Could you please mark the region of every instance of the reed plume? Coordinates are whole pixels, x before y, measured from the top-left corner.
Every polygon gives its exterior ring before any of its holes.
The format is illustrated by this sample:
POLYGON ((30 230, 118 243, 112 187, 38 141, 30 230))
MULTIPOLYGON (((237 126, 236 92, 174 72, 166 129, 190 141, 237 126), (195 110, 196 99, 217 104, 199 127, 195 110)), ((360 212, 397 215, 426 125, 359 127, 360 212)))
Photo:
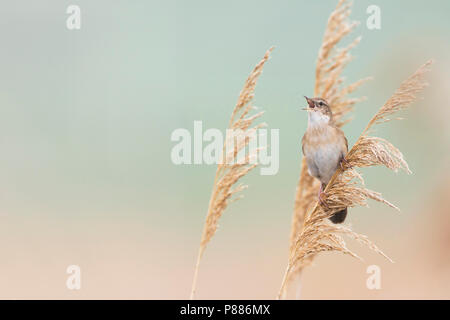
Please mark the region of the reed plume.
POLYGON ((424 76, 432 62, 428 61, 406 80, 400 86, 369 122, 367 126, 346 156, 346 164, 337 170, 325 188, 325 206, 321 206, 316 202, 314 208, 305 216, 301 230, 294 243, 278 297, 281 298, 291 272, 300 270, 308 264, 314 256, 321 252, 330 251, 337 251, 355 257, 359 257, 347 248, 342 235, 348 236, 366 245, 371 249, 379 253, 391 261, 382 251, 365 236, 356 233, 346 226, 331 225, 326 219, 345 207, 366 206, 369 198, 386 204, 397 209, 394 205, 382 198, 381 194, 367 189, 362 178, 355 169, 355 167, 368 167, 378 165, 383 165, 395 171, 402 169, 410 173, 408 166, 401 152, 386 140, 368 135, 374 125, 389 121, 391 115, 409 106, 416 98, 417 94, 421 92, 427 84, 424 80, 424 76))
MULTIPOLYGON (((314 96, 323 98, 328 101, 333 113, 333 118, 336 126, 341 127, 350 121, 346 117, 353 109, 354 105, 365 98, 351 98, 347 96, 370 78, 365 78, 357 81, 347 86, 343 86, 344 79, 341 75, 345 67, 351 60, 350 50, 360 42, 361 38, 359 37, 353 40, 348 46, 341 48, 337 47, 341 40, 347 36, 359 23, 349 21, 350 10, 351 4, 345 0, 340 0, 335 9, 330 15, 318 56, 315 73, 315 77, 314 96)), ((292 254, 296 240, 301 230, 306 213, 314 202, 319 188, 319 181, 310 176, 307 170, 306 160, 302 158, 299 181, 297 187, 291 226, 290 245, 290 254, 292 254)), ((299 276, 300 269, 291 274, 299 276)))
POLYGON ((240 93, 237 103, 233 111, 230 119, 221 157, 222 160, 218 163, 207 213, 202 234, 194 275, 190 299, 194 298, 199 267, 200 262, 207 245, 217 230, 219 220, 225 210, 230 202, 239 199, 239 197, 234 196, 248 186, 240 184, 236 186, 239 180, 257 166, 256 157, 260 149, 256 148, 249 150, 249 154, 242 156, 241 153, 255 137, 257 130, 265 125, 265 123, 253 124, 263 113, 262 111, 251 115, 252 110, 256 109, 252 104, 256 84, 265 64, 269 58, 271 52, 273 48, 270 48, 265 54, 263 58, 255 67, 246 81, 243 88, 240 93), (231 129, 233 134, 227 135, 231 129))

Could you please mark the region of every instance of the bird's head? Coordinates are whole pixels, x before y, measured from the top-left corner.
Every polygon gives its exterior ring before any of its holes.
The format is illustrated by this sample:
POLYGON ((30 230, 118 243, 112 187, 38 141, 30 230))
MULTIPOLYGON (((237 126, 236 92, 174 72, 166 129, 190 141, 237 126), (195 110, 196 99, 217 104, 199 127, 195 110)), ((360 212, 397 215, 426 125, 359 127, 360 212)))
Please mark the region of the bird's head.
POLYGON ((332 117, 332 113, 327 101, 321 98, 309 98, 305 96, 305 98, 309 106, 303 110, 308 110, 309 120, 311 124, 327 124, 331 121, 332 117))

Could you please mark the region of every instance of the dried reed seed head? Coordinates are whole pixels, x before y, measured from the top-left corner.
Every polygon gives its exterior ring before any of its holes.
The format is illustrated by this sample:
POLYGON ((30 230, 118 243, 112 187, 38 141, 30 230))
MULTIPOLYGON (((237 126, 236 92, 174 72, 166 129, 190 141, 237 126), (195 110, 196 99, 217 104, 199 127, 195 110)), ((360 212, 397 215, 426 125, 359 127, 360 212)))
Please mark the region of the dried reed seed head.
POLYGON ((190 296, 193 300, 195 291, 198 272, 201 259, 207 245, 218 229, 218 222, 223 213, 231 202, 238 200, 241 196, 233 197, 247 187, 240 184, 235 186, 240 179, 257 166, 255 159, 257 154, 262 148, 257 148, 247 155, 240 157, 240 151, 246 148, 250 142, 256 135, 256 130, 264 126, 264 123, 253 125, 254 121, 261 116, 263 111, 250 116, 251 111, 257 109, 250 103, 254 97, 255 87, 264 65, 267 61, 273 48, 270 48, 266 53, 263 58, 256 66, 246 81, 243 88, 240 93, 237 103, 231 115, 228 128, 234 132, 232 137, 227 136, 224 143, 221 157, 222 161, 218 164, 212 192, 205 221, 195 268, 191 294, 190 296), (230 142, 232 138, 232 150, 229 150, 230 142))
POLYGON ((258 78, 260 76, 265 63, 268 59, 273 48, 270 48, 265 54, 263 58, 255 67, 245 82, 231 116, 229 126, 233 133, 231 136, 227 136, 224 143, 222 157, 222 163, 218 164, 215 181, 202 236, 200 247, 200 257, 207 244, 214 235, 218 227, 218 222, 220 218, 230 202, 239 199, 240 197, 231 198, 246 188, 245 184, 232 188, 240 179, 257 166, 256 160, 257 154, 262 148, 251 149, 249 153, 240 158, 240 152, 248 146, 251 140, 256 137, 256 131, 266 125, 265 123, 253 124, 264 112, 259 112, 253 115, 249 113, 256 109, 251 103, 258 78), (232 146, 231 150, 227 150, 227 146, 232 146))
POLYGON ((315 255, 325 251, 335 251, 350 255, 354 257, 359 258, 358 256, 347 248, 343 238, 339 235, 338 228, 330 224, 322 219, 323 220, 316 220, 314 224, 310 223, 302 230, 301 238, 296 249, 296 254, 291 257, 290 265, 300 269, 310 264, 315 255))
POLYGON ((354 147, 348 154, 346 158, 349 165, 362 168, 363 167, 367 167, 379 165, 383 165, 396 172, 401 168, 410 174, 411 172, 406 161, 404 160, 403 155, 399 150, 388 141, 382 138, 366 136, 361 136, 358 140, 354 147))
POLYGON ((377 113, 371 120, 364 131, 363 134, 367 133, 373 125, 393 120, 387 117, 408 107, 413 102, 416 100, 417 94, 421 92, 429 84, 424 79, 426 72, 428 72, 433 61, 429 60, 416 71, 416 72, 403 82, 395 92, 380 109, 377 113))
POLYGON ((381 194, 377 192, 369 190, 357 182, 360 181, 360 175, 353 169, 347 169, 335 179, 333 183, 327 188, 326 197, 325 201, 327 206, 326 209, 322 209, 328 217, 332 215, 337 211, 341 210, 348 207, 363 206, 368 206, 367 200, 370 199, 386 204, 398 210, 398 208, 389 202, 382 198, 381 194))

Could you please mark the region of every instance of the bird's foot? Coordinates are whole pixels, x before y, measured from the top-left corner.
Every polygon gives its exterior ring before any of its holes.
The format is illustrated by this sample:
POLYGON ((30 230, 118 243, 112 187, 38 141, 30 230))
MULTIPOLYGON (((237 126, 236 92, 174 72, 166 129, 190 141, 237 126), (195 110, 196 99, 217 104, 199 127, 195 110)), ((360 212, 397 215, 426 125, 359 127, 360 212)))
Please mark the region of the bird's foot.
POLYGON ((327 203, 326 202, 326 194, 323 190, 322 185, 319 190, 318 197, 319 204, 326 209, 329 209, 329 207, 327 203))
POLYGON ((353 165, 352 167, 348 161, 347 161, 345 157, 342 157, 341 161, 340 162, 340 169, 341 167, 342 171, 345 171, 347 169, 352 169, 353 167, 353 165))

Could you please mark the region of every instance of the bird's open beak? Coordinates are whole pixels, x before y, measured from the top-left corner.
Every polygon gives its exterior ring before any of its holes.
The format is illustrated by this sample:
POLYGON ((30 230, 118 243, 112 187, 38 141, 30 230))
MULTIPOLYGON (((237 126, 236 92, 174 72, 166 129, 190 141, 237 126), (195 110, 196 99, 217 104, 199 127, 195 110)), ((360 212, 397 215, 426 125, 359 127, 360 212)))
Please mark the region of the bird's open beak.
POLYGON ((310 109, 313 109, 315 105, 314 106, 314 101, 311 99, 305 96, 304 96, 307 102, 310 109))

